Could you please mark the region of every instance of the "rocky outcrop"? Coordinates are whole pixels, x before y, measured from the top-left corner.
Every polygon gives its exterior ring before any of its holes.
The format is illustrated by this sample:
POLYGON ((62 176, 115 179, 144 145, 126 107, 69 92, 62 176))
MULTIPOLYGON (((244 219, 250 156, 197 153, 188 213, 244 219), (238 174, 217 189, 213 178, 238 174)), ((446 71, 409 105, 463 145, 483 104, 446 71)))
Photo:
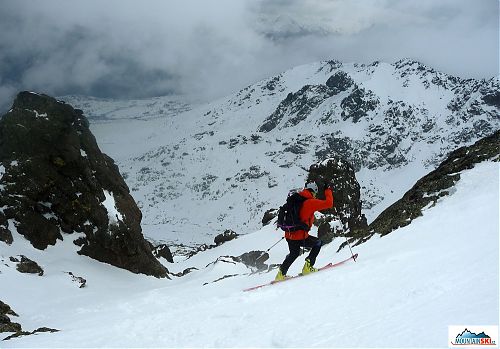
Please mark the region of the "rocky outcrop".
POLYGON ((329 78, 326 82, 326 86, 327 86, 336 94, 348 90, 354 83, 353 79, 345 72, 341 70, 339 70, 329 78))
POLYGON ((264 226, 269 224, 273 219, 277 217, 278 213, 278 209, 273 209, 275 208, 271 209, 270 209, 265 212, 263 217, 261 221, 263 225, 264 226))
MULTIPOLYGON (((326 183, 331 183, 333 187, 334 203, 334 208, 323 211, 323 216, 314 223, 318 226, 318 237, 327 243, 332 241, 333 237, 343 234, 350 236, 354 235, 358 231, 367 229, 367 223, 366 218, 361 212, 360 186, 355 176, 354 168, 346 161, 338 157, 332 157, 310 167, 307 182, 315 181, 321 189, 326 183)), ((324 195, 321 190, 317 197, 324 200, 324 195)))
POLYGON ((17 97, 11 110, 0 119, 0 208, 0 235, 3 241, 9 243, 12 239, 12 232, 16 231, 28 239, 35 248, 42 250, 64 238, 76 238, 67 234, 80 233, 78 244, 81 248, 78 253, 134 272, 162 277, 166 276, 167 271, 154 257, 142 234, 140 224, 142 216, 113 160, 100 151, 94 137, 90 131, 88 122, 81 111, 48 96, 22 91, 17 97))
POLYGON ((244 264, 251 269, 260 271, 268 269, 268 265, 264 263, 269 259, 269 253, 262 251, 251 251, 243 254, 237 257, 233 257, 235 261, 240 262, 244 264))
POLYGON ((237 238, 238 236, 239 235, 235 232, 231 230, 225 230, 224 232, 218 235, 214 238, 214 242, 216 245, 220 245, 224 243, 232 240, 237 238))
POLYGON ((9 340, 15 338, 21 337, 22 336, 31 335, 39 333, 44 333, 51 332, 49 333, 59 332, 59 330, 51 328, 46 327, 42 327, 30 332, 26 331, 17 331, 16 333, 5 338, 4 340, 9 340))
MULTIPOLYGON (((330 157, 330 158, 310 166, 306 182, 316 182, 320 191, 317 196, 320 200, 325 198, 322 188, 327 184, 331 184, 333 188, 334 204, 333 208, 321 211, 321 216, 315 220, 314 225, 318 227, 318 237, 325 243, 329 243, 337 236, 343 235, 350 236, 356 235, 361 231, 365 232, 368 226, 366 218, 361 211, 360 186, 355 176, 355 171, 352 165, 340 157, 330 157)), ((262 220, 263 225, 268 225, 278 214, 278 209, 270 209, 266 211, 262 220)))
POLYGON ((353 122, 356 123, 364 117, 366 117, 370 111, 374 111, 380 102, 373 92, 366 90, 355 85, 355 87, 351 93, 347 97, 343 99, 341 103, 342 111, 341 115, 343 120, 352 119, 353 122))
POLYGON ((445 196, 450 195, 451 189, 460 179, 460 172, 472 168, 478 163, 484 161, 493 159, 499 162, 500 146, 500 130, 493 134, 478 141, 474 145, 467 147, 462 147, 452 152, 448 157, 438 168, 422 178, 399 200, 382 212, 368 227, 366 234, 362 234, 357 239, 357 243, 363 243, 376 234, 384 236, 401 227, 408 225, 416 218, 422 215, 422 209, 434 206, 439 199, 445 196))
POLYGON ((22 330, 21 325, 18 323, 12 322, 9 316, 18 316, 10 307, 10 306, 5 303, 1 301, 0 302, 0 333, 5 332, 18 332, 22 330))
POLYGON ((21 255, 19 259, 14 257, 10 257, 10 261, 17 263, 16 269, 21 273, 38 274, 38 276, 43 276, 44 272, 44 270, 34 261, 30 259, 23 255, 21 255))
POLYGON ((153 248, 153 254, 158 258, 162 258, 166 259, 169 263, 173 263, 173 256, 169 248, 166 244, 161 244, 153 248))
POLYGON ((79 288, 83 288, 87 286, 86 285, 87 280, 82 277, 74 275, 72 272, 67 272, 67 273, 71 278, 72 282, 77 284, 79 288))

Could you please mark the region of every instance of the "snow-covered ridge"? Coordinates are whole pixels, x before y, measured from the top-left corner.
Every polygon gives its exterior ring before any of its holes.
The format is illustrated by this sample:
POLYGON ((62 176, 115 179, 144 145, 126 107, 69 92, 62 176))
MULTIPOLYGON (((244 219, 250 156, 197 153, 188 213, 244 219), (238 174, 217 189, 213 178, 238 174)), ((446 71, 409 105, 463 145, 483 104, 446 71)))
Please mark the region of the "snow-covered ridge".
POLYGON ((60 99, 73 106, 77 106, 85 111, 86 116, 94 123, 103 122, 107 122, 119 119, 135 119, 146 120, 158 118, 167 118, 190 110, 191 106, 189 102, 181 97, 173 97, 169 96, 146 99, 118 100, 72 95, 60 97, 60 99))
POLYGON ((355 166, 362 189, 365 213, 370 220, 397 199, 421 177, 433 169, 449 152, 462 145, 468 145, 499 128, 498 79, 482 81, 452 77, 410 60, 402 60, 392 64, 378 62, 368 65, 330 61, 300 66, 251 85, 232 95, 187 111, 162 117, 156 111, 156 105, 148 106, 147 100, 131 105, 120 101, 110 102, 105 107, 91 99, 81 98, 67 101, 82 109, 86 115, 104 115, 107 110, 113 110, 113 122, 104 124, 92 121, 91 128, 103 150, 115 159, 143 213, 143 228, 146 235, 157 240, 193 243, 210 242, 216 234, 228 228, 244 234, 259 227, 262 216, 267 209, 281 205, 288 190, 303 186, 306 174, 303 169, 331 154, 339 154, 355 166), (269 129, 262 128, 272 115, 280 115, 269 129), (132 119, 142 115, 160 116, 146 121, 132 119), (352 81, 340 87, 339 80, 352 81), (346 78, 328 80, 337 75, 346 78))

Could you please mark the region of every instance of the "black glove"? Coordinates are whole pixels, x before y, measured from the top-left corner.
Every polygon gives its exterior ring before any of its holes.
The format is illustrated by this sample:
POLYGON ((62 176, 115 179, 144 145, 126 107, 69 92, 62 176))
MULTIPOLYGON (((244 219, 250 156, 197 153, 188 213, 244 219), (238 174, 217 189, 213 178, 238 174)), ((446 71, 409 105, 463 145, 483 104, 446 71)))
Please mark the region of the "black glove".
POLYGON ((324 185, 324 190, 329 189, 331 189, 333 192, 333 184, 330 182, 326 182, 324 185))

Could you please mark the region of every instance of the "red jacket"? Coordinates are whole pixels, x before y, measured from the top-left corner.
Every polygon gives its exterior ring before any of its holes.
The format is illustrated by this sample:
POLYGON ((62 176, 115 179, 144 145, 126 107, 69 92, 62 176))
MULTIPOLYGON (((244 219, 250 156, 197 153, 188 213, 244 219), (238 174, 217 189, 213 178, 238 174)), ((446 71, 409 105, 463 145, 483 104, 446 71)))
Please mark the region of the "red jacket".
MULTIPOLYGON (((324 193, 325 193, 325 200, 315 199, 310 191, 304 188, 299 194, 303 197, 307 199, 303 203, 301 208, 299 214, 301 221, 305 223, 310 227, 312 227, 314 220, 314 212, 326 209, 333 207, 333 194, 331 189, 326 189, 324 193)), ((307 231, 303 230, 299 230, 292 232, 285 232, 285 238, 293 240, 302 240, 306 239, 309 235, 307 231)))

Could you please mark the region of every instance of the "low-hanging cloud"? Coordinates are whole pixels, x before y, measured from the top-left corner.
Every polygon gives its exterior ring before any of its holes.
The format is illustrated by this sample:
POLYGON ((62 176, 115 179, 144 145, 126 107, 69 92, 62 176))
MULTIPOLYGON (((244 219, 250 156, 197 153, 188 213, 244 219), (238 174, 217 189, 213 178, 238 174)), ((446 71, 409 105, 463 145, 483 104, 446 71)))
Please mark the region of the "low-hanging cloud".
POLYGON ((3 0, 0 5, 0 105, 9 104, 16 91, 23 89, 34 90, 54 95, 83 94, 102 97, 135 98, 172 94, 184 94, 197 99, 208 100, 230 93, 246 85, 299 64, 328 59, 367 63, 375 60, 394 61, 406 57, 416 59, 447 73, 463 77, 486 78, 498 75, 498 0, 427 0, 411 1, 389 0, 196 0, 168 1, 152 0, 141 2, 129 0, 85 1, 47 0, 3 0))

